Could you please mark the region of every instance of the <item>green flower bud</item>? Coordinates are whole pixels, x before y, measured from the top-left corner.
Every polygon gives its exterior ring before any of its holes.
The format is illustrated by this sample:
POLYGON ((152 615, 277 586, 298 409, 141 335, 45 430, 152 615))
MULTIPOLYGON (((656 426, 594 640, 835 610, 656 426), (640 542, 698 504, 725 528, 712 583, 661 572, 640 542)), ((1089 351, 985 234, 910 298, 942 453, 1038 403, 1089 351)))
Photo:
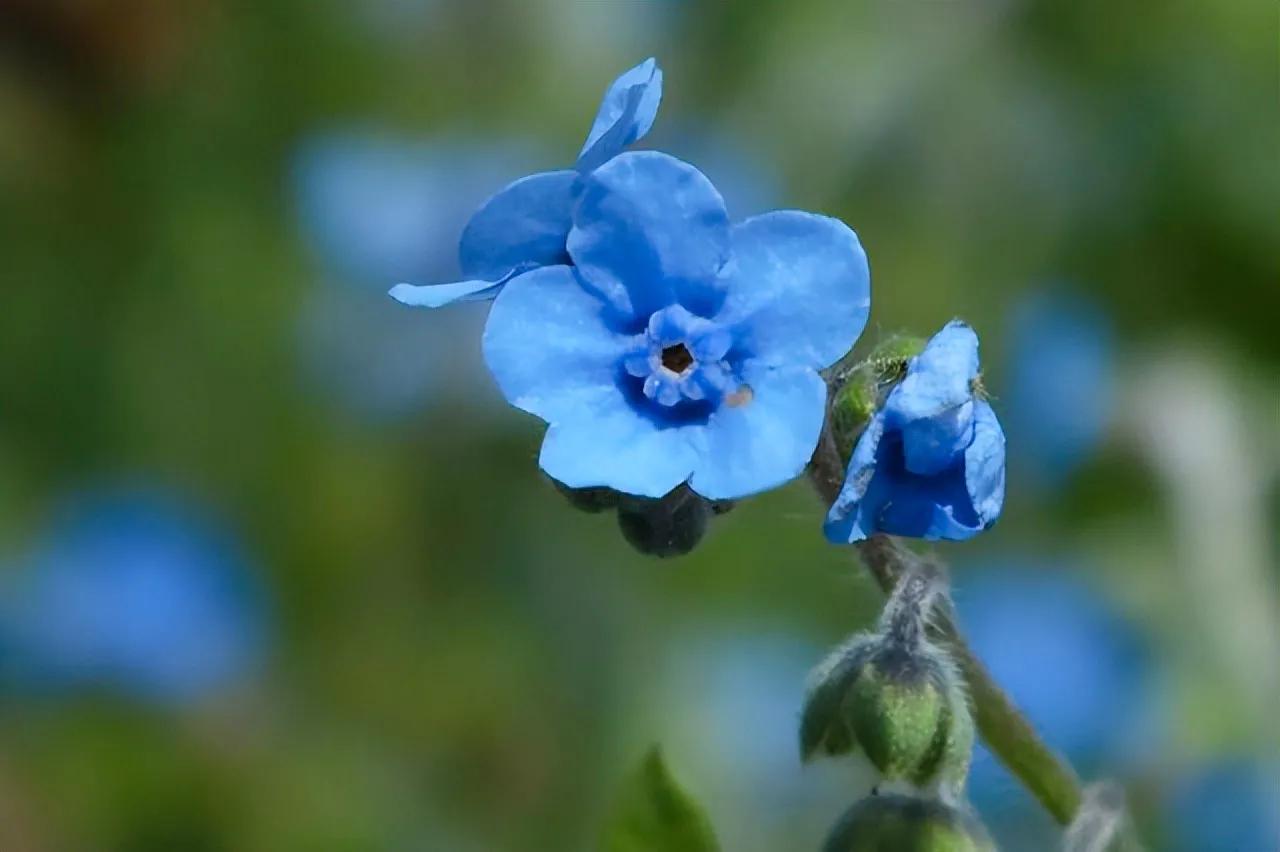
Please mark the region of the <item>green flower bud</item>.
POLYGON ((801 751, 804 761, 818 755, 864 754, 885 781, 903 781, 918 788, 939 789, 951 797, 960 795, 968 769, 974 738, 974 726, 959 674, 946 651, 929 641, 924 630, 938 584, 936 578, 920 574, 906 576, 888 603, 878 631, 853 637, 829 656, 813 673, 801 720, 801 751))
POLYGON ((829 835, 823 847, 823 852, 995 852, 996 848, 980 822, 969 812, 935 799, 923 799, 906 796, 872 796, 857 803, 845 813, 829 835))
POLYGON ((651 499, 622 495, 618 507, 618 523, 626 540, 641 553, 665 558, 689 553, 702 538, 715 511, 711 502, 693 492, 685 486, 680 486, 661 499, 651 499))
POLYGON ((880 406, 889 389, 905 376, 907 362, 923 349, 925 340, 909 335, 893 335, 880 342, 867 359, 843 369, 837 369, 834 379, 835 390, 831 411, 833 433, 843 458, 848 458, 865 424, 880 406))

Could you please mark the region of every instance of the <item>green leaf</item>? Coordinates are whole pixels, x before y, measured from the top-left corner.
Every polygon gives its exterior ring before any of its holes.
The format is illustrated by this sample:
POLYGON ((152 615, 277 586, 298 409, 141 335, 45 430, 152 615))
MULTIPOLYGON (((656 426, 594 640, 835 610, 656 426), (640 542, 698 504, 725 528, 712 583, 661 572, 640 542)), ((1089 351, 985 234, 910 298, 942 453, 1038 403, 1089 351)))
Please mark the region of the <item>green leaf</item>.
POLYGON ((659 748, 655 746, 648 753, 637 771, 625 786, 617 810, 604 838, 604 852, 716 852, 719 848, 709 822, 699 806, 675 782, 666 767, 659 748))

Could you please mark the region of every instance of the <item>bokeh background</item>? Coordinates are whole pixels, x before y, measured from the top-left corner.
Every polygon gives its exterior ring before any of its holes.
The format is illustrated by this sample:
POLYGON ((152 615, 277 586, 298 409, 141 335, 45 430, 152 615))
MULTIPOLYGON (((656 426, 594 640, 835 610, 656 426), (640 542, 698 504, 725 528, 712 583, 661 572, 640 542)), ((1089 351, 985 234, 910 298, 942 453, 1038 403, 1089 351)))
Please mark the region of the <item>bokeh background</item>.
MULTIPOLYGON (((459 227, 486 196, 517 176, 570 163, 611 78, 650 54, 666 68, 666 99, 646 144, 695 162, 721 186, 735 218, 786 206, 838 215, 858 230, 873 263, 873 318, 860 347, 900 329, 926 335, 957 314, 975 324, 1011 451, 1006 517, 973 543, 940 548, 954 566, 954 594, 975 646, 1044 733, 1089 778, 1122 780, 1151 848, 1195 852, 1280 850, 1280 333, 1280 122, 1275 5, 1258 0, 1120 8, 1100 0, 653 2, 374 0, 8 0, 0 12, 0 849, 49 850, 593 850, 624 774, 651 742, 662 742, 676 776, 705 804, 729 852, 811 849, 869 781, 843 765, 799 767, 794 733, 805 673, 829 647, 873 619, 880 597, 847 550, 823 542, 820 505, 803 482, 737 505, 688 558, 658 562, 630 551, 611 516, 574 512, 535 469, 541 425, 503 405, 478 357, 484 305, 415 313, 385 298, 390 283, 451 280, 459 227)), ((980 754, 972 778, 972 801, 1010 851, 1054 848, 1053 828, 1009 777, 980 754)))

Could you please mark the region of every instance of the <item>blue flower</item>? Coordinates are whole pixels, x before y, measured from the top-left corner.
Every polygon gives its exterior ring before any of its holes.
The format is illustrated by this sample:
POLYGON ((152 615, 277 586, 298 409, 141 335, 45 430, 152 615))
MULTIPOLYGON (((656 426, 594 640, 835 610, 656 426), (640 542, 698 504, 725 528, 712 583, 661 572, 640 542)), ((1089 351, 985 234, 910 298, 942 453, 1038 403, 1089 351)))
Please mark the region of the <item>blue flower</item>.
POLYGON ((1236 759, 1223 761, 1204 768, 1197 775, 1179 780, 1165 808, 1170 849, 1174 852, 1233 852, 1276 849, 1280 843, 1280 766, 1259 760, 1236 759))
POLYGON ((1041 483, 1055 486, 1093 450, 1104 432, 1110 412, 1113 360, 1112 334, 1106 316, 1097 305, 1080 296, 1056 292, 1041 292, 1020 303, 1013 312, 1008 386, 1003 398, 1007 400, 1006 419, 1017 439, 1018 467, 1031 472, 1041 483))
POLYGON ((1146 723, 1147 660, 1139 632, 1082 578, 1080 569, 1025 559, 1004 559, 981 571, 958 571, 952 597, 970 646, 1051 745, 1084 767, 1099 769, 1115 761, 1121 748, 1132 744, 1134 731, 1146 723))
POLYGON ((462 233, 459 252, 462 275, 468 280, 448 284, 424 286, 401 284, 391 290, 392 297, 408 306, 437 307, 461 300, 493 299, 511 277, 533 269, 570 263, 566 242, 572 223, 572 209, 585 177, 645 135, 655 120, 662 93, 662 72, 652 57, 619 76, 609 87, 573 169, 538 173, 517 180, 489 199, 472 217, 462 233))
POLYGON ((177 704, 197 700, 245 675, 257 663, 265 644, 264 596, 238 548, 226 532, 165 494, 129 490, 92 493, 70 503, 30 555, 6 592, 0 612, 0 634, 6 647, 6 676, 29 686, 106 688, 144 700, 177 704))
MULTIPOLYGON (((1087 777, 1114 776, 1132 761, 1142 761, 1159 740, 1151 658, 1140 630, 1089 583, 1083 566, 1027 556, 986 557, 981 565, 956 565, 952 594, 961 626, 972 649, 1049 745, 1087 777)), ((970 799, 1001 837, 1001 848, 1051 848, 1062 835, 1050 824, 1034 798, 981 743, 975 749, 969 784, 970 799)))
POLYGON ((978 338, 968 325, 955 320, 944 327, 908 365, 907 374, 868 423, 854 448, 843 487, 824 524, 828 539, 837 543, 856 542, 878 532, 928 539, 966 540, 994 523, 1000 513, 1004 497, 1005 439, 992 407, 974 393, 979 371, 978 338))
POLYGON ((385 293, 387 281, 444 278, 458 275, 457 234, 474 211, 475 197, 492 187, 493 174, 520 169, 537 158, 535 147, 519 140, 496 143, 448 133, 426 138, 410 138, 376 126, 335 127, 308 134, 293 154, 290 171, 291 187, 301 234, 322 264, 328 279, 365 293, 385 293))
POLYGON ((571 488, 603 486, 634 495, 659 497, 684 482, 704 497, 729 500, 777 486, 802 472, 816 444, 825 413, 826 384, 817 372, 845 354, 861 332, 869 311, 869 271, 858 237, 838 220, 796 211, 769 212, 731 228, 721 196, 697 169, 664 153, 636 152, 621 154, 585 178, 566 247, 574 266, 553 264, 512 278, 491 309, 483 340, 485 359, 508 402, 550 423, 541 451, 542 470, 571 488))
POLYGON ((378 423, 402 419, 433 405, 493 405, 501 398, 472 381, 481 353, 466 343, 475 339, 483 323, 483 313, 424 318, 385 298, 370 299, 371 286, 383 295, 388 280, 442 280, 457 274, 457 234, 473 210, 476 193, 491 185, 492 174, 512 170, 530 158, 520 142, 496 144, 451 135, 415 140, 374 129, 348 128, 312 134, 299 146, 292 163, 291 176, 300 229, 323 271, 299 304, 298 351, 311 386, 362 419, 378 423))

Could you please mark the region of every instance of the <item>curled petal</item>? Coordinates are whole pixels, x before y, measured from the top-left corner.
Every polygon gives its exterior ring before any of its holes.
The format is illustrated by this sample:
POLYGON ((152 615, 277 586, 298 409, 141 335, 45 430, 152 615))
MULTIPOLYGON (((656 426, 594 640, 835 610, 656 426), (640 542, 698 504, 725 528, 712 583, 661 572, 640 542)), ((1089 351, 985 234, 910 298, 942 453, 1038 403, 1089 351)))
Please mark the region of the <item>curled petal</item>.
POLYGON ((893 422, 902 423, 940 415, 971 399, 973 394, 972 383, 979 373, 978 340, 973 330, 961 321, 953 320, 929 340, 922 352, 910 361, 907 376, 891 394, 886 404, 893 422))
POLYGON ((493 299, 502 288, 503 284, 480 280, 469 280, 445 284, 427 285, 398 284, 388 292, 391 297, 405 306, 435 308, 461 301, 477 301, 493 299))
POLYGON ((625 147, 643 137, 654 123, 661 99, 663 75, 654 58, 650 58, 620 75, 607 89, 590 131, 579 155, 576 167, 581 172, 589 172, 623 151, 625 147))
POLYGON ((959 462, 936 476, 920 476, 907 470, 904 463, 902 434, 887 427, 883 409, 873 417, 855 448, 842 491, 829 511, 824 530, 829 540, 839 543, 860 541, 877 532, 933 540, 966 540, 989 525, 976 514, 966 477, 966 466, 959 462))
POLYGON ((973 440, 973 383, 978 374, 978 338, 970 327, 959 321, 952 321, 934 336, 919 355, 911 360, 906 377, 890 394, 885 406, 889 425, 902 429, 907 470, 924 476, 936 474, 953 464, 958 456, 973 440))
MULTIPOLYGON (((622 356, 636 346, 632 339, 613 333, 603 320, 603 304, 580 286, 571 267, 550 265, 511 278, 492 306, 483 337, 484 358, 507 401, 549 422, 572 421, 591 423, 602 398, 618 396, 616 376, 622 356)), ((579 485, 556 475, 560 481, 575 488, 579 485)))
POLYGON ((866 256, 855 233, 837 219, 796 211, 776 211, 746 220, 733 228, 734 261, 725 271, 726 299, 718 319, 738 329, 742 347, 762 362, 773 365, 796 364, 821 370, 847 353, 866 325, 870 309, 870 278, 866 256))
POLYGON ((500 283, 512 275, 537 267, 568 263, 565 242, 571 226, 572 190, 578 174, 571 170, 538 173, 517 180, 487 200, 468 222, 460 241, 460 262, 464 277, 500 283))
POLYGON ((878 449, 885 430, 884 413, 881 409, 875 413, 864 429, 853 451, 841 491, 829 511, 824 526, 824 532, 829 541, 836 543, 851 543, 864 540, 877 531, 874 515, 868 515, 863 504, 875 475, 878 449))
POLYGON ((965 451, 965 464, 966 486, 977 518, 984 528, 995 522, 1002 509, 1005 487, 1005 437, 1000 424, 991 406, 983 401, 976 401, 974 419, 975 425, 973 441, 965 451))
POLYGON ((816 447, 826 408, 826 383, 810 368, 775 369, 757 367, 745 370, 742 377, 745 385, 729 393, 707 422, 705 429, 706 446, 690 481, 692 490, 710 499, 735 499, 779 486, 802 473, 816 447))
POLYGON ((646 318, 658 309, 677 302, 703 317, 718 308, 721 290, 716 276, 728 258, 731 244, 728 217, 721 196, 706 177, 691 165, 659 152, 630 152, 619 155, 583 179, 583 189, 568 240, 568 250, 585 280, 622 314, 646 318))

